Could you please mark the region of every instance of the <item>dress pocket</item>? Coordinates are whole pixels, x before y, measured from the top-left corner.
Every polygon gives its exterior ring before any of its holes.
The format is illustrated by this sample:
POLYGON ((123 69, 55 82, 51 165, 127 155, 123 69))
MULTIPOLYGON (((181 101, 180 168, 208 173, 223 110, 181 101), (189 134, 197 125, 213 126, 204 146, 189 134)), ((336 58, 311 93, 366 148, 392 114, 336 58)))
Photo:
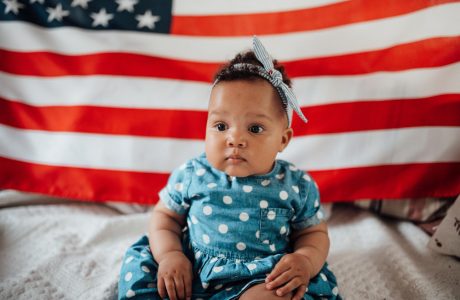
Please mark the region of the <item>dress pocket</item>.
POLYGON ((260 210, 260 222, 258 238, 262 243, 267 244, 271 244, 277 240, 287 238, 290 232, 290 220, 293 215, 293 210, 289 209, 281 208, 264 208, 260 210))

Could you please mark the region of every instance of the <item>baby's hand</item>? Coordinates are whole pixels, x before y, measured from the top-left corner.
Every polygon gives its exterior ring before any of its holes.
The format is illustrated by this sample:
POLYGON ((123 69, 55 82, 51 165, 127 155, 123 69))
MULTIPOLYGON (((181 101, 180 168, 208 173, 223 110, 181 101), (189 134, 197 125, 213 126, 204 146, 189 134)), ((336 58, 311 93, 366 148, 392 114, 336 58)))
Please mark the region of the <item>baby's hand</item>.
POLYGON ((272 271, 267 277, 265 281, 266 283, 266 287, 271 290, 277 288, 276 293, 279 296, 283 296, 288 293, 295 290, 296 291, 292 299, 302 299, 303 296, 310 280, 311 264, 308 258, 303 255, 295 253, 286 254, 276 265, 272 271))
POLYGON ((181 251, 174 251, 164 255, 159 263, 158 272, 158 281, 157 285, 159 294, 162 298, 166 298, 168 296, 171 300, 184 299, 191 299, 192 291, 192 266, 190 261, 181 251))

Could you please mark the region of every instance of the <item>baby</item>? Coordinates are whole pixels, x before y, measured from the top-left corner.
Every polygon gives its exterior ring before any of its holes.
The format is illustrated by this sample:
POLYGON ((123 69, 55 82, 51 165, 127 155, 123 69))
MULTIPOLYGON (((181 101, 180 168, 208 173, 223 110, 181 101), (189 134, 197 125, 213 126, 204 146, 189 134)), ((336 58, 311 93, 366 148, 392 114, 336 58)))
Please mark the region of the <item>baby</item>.
POLYGON ((286 148, 292 137, 291 123, 293 110, 306 121, 290 88, 290 81, 277 61, 272 60, 259 40, 254 36, 254 51, 239 54, 217 73, 209 102, 204 154, 190 160, 171 174, 167 185, 160 193, 160 201, 153 210, 149 227, 149 233, 128 249, 122 265, 119 286, 119 298, 152 299, 314 299, 318 298, 339 299, 335 276, 327 267, 325 262, 329 248, 328 232, 320 205, 317 185, 310 176, 286 161, 276 159, 277 154, 286 148))

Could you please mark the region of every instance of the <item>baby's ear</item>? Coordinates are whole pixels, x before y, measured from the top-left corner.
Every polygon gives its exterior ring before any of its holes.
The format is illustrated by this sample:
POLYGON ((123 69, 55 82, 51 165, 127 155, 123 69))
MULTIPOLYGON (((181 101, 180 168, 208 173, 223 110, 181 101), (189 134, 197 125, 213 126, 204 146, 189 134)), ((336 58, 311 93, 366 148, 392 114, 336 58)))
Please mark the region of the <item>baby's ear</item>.
POLYGON ((279 152, 281 152, 286 148, 290 141, 293 135, 293 129, 291 128, 286 128, 283 133, 281 140, 279 152))

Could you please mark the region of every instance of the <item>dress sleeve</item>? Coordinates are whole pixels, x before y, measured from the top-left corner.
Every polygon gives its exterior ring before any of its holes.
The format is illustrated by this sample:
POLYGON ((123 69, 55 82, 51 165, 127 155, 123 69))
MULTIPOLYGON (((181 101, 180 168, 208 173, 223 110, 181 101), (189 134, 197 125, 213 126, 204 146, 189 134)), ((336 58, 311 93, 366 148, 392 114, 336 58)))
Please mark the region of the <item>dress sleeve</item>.
POLYGON ((191 164, 188 163, 173 171, 169 177, 167 185, 161 190, 159 194, 160 200, 164 203, 166 207, 177 213, 181 215, 185 214, 188 210, 190 206, 190 199, 188 196, 188 189, 190 184, 191 178, 191 164))
POLYGON ((316 183, 306 172, 299 180, 299 195, 300 197, 298 205, 296 205, 295 210, 295 214, 291 222, 292 228, 296 230, 300 230, 319 224, 324 218, 324 213, 321 207, 320 202, 320 197, 318 188, 316 183))

